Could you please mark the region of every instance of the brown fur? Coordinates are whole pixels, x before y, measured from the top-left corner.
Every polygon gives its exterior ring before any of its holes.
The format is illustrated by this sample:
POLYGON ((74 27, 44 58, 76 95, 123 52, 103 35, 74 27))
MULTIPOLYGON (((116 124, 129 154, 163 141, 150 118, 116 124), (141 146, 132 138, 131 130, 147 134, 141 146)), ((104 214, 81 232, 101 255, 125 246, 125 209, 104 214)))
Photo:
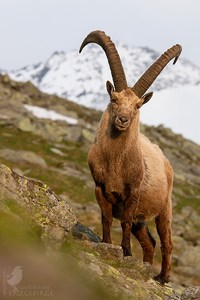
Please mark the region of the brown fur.
POLYGON ((155 218, 157 230, 161 241, 162 263, 161 272, 156 278, 161 284, 168 282, 171 262, 172 241, 171 234, 172 212, 171 197, 173 181, 173 173, 172 168, 160 149, 139 132, 139 108, 151 98, 152 94, 148 94, 139 99, 130 88, 125 89, 120 92, 115 92, 111 83, 107 83, 107 88, 110 95, 111 102, 102 116, 96 136, 95 141, 90 148, 88 155, 88 161, 96 186, 95 192, 97 201, 101 209, 103 234, 103 242, 111 243, 110 230, 113 216, 120 219, 122 228, 122 247, 124 256, 131 255, 130 238, 131 231, 140 243, 143 250, 143 260, 152 264, 155 245, 155 241, 151 235, 145 222, 148 219, 155 218))

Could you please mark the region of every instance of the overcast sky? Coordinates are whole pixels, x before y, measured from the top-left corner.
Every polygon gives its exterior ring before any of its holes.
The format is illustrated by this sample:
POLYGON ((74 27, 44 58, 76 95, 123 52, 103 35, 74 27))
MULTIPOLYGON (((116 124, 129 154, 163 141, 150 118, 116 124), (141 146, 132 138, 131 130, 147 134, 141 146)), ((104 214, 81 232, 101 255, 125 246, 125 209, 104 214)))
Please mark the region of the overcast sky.
POLYGON ((0 0, 0 68, 9 70, 19 68, 29 64, 35 63, 46 60, 54 51, 69 51, 74 49, 78 49, 85 36, 91 31, 97 29, 103 30, 112 37, 112 40, 137 46, 146 46, 162 52, 176 43, 180 43, 183 47, 183 52, 182 57, 186 58, 200 66, 200 0, 194 0, 100 0, 0 0))

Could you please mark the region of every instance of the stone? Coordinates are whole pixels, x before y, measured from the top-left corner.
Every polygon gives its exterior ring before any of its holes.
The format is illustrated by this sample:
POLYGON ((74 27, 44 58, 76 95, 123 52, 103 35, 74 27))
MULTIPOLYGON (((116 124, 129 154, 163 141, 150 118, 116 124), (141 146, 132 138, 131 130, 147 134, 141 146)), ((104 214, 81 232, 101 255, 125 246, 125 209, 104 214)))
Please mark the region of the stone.
POLYGON ((41 239, 47 246, 50 242, 50 247, 57 247, 58 242, 60 247, 64 242, 67 234, 71 232, 73 226, 77 223, 77 219, 68 203, 62 201, 51 191, 47 185, 41 182, 24 176, 20 176, 5 165, 0 164, 0 203, 1 207, 6 207, 7 203, 12 203, 12 206, 19 207, 16 211, 23 211, 23 215, 28 219, 30 224, 39 228, 41 232, 41 239))
POLYGON ((99 253, 104 259, 112 259, 110 260, 116 259, 122 261, 123 259, 123 254, 121 246, 106 243, 100 242, 102 243, 94 244, 93 245, 93 249, 99 253))
POLYGON ((101 241, 100 237, 97 235, 91 230, 90 229, 79 222, 78 222, 73 226, 72 231, 72 235, 73 233, 74 237, 81 239, 85 239, 96 243, 100 243, 101 241))
POLYGON ((1 157, 9 161, 11 161, 17 164, 32 164, 37 165, 43 168, 47 168, 47 164, 43 158, 31 151, 18 150, 6 149, 0 149, 0 157, 1 157))
POLYGON ((62 156, 65 156, 65 154, 59 149, 53 147, 49 149, 51 150, 50 151, 54 153, 55 154, 62 156))
POLYGON ((181 300, 200 300, 200 286, 196 286, 194 287, 190 287, 185 289, 181 295, 181 300))
POLYGON ((83 129, 82 132, 83 138, 85 139, 90 143, 92 143, 94 140, 94 133, 87 129, 83 129))
POLYGON ((33 125, 33 121, 32 123, 30 119, 31 118, 25 117, 21 119, 20 119, 17 125, 17 127, 21 130, 25 132, 34 132, 35 128, 34 123, 33 125))

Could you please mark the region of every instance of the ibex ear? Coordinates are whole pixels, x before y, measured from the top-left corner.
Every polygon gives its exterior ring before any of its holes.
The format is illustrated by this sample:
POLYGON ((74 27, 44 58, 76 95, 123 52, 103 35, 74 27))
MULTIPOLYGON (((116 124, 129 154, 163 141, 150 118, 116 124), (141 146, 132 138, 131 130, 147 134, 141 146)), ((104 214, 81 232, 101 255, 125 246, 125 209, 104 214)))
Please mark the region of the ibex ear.
POLYGON ((110 81, 107 81, 106 84, 107 91, 110 96, 111 96, 111 95, 114 91, 114 87, 110 81))
POLYGON ((142 97, 143 102, 142 105, 146 103, 150 100, 153 95, 153 92, 148 92, 150 93, 147 93, 144 95, 142 97))

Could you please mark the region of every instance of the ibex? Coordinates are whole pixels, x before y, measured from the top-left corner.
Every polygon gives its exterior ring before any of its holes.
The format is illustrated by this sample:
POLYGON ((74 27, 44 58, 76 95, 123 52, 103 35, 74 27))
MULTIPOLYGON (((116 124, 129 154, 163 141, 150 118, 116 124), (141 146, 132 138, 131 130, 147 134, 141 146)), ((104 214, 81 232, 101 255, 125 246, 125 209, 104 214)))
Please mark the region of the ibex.
POLYGON ((111 243, 111 238, 110 231, 113 217, 117 218, 121 220, 122 233, 122 247, 124 256, 131 256, 130 236, 131 232, 139 241, 143 250, 143 262, 153 263, 154 248, 156 243, 149 231, 148 226, 145 221, 154 217, 161 244, 162 262, 161 273, 154 279, 163 284, 169 281, 171 263, 172 241, 172 207, 171 198, 173 182, 173 170, 168 161, 158 146, 151 143, 149 139, 140 133, 139 124, 139 109, 152 98, 153 93, 145 93, 163 69, 171 59, 175 58, 174 63, 177 61, 182 49, 180 45, 175 45, 169 49, 157 59, 140 78, 132 88, 128 87, 125 75, 119 55, 114 44, 108 36, 103 31, 93 31, 84 39, 79 52, 89 43, 97 43, 102 47, 106 54, 114 82, 114 86, 109 82, 107 82, 107 90, 110 97, 110 102, 101 119, 97 132, 95 140, 89 150, 88 157, 88 162, 95 184, 95 189, 96 199, 101 209, 103 237, 102 241, 106 243, 111 243))

